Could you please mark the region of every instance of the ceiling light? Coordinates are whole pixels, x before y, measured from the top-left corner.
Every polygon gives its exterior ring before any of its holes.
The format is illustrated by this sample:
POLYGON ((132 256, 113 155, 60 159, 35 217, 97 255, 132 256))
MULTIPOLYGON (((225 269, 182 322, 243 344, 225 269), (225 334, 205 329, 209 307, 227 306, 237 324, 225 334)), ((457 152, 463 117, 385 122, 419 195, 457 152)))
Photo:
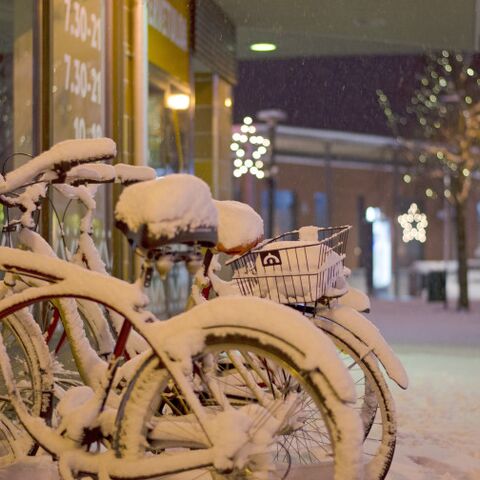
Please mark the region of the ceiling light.
POLYGON ((250 50, 257 52, 269 52, 273 51, 277 49, 276 45, 272 43, 255 43, 250 45, 250 50))

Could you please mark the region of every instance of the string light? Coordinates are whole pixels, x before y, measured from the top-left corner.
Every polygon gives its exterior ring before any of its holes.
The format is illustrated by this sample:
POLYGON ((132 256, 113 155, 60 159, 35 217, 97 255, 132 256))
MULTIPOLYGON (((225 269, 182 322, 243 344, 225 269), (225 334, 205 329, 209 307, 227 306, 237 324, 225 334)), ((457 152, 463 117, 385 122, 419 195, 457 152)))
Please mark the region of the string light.
MULTIPOLYGON (((405 108, 403 116, 395 112, 390 103, 389 97, 381 90, 376 91, 379 104, 395 137, 403 137, 402 125, 410 127, 406 133, 413 138, 422 138, 428 149, 416 157, 423 167, 432 166, 434 176, 438 170, 446 170, 452 178, 464 179, 466 192, 470 185, 468 181, 475 172, 465 166, 471 167, 478 159, 477 143, 480 119, 477 109, 480 104, 478 89, 480 85, 480 73, 473 64, 468 63, 468 58, 459 53, 443 50, 438 53, 427 54, 427 61, 423 74, 417 76, 417 86, 411 96, 409 104, 405 108), (446 145, 444 148, 431 150, 434 145, 446 145), (460 117, 464 122, 456 124, 453 119, 460 117)), ((448 188, 435 191, 431 188, 426 188, 423 193, 427 198, 434 199, 441 195, 447 198, 452 198, 453 194, 448 188)), ((401 175, 404 183, 409 185, 414 179, 413 175, 405 173, 401 175)), ((411 148, 421 147, 420 141, 411 148)), ((426 175, 431 172, 423 168, 426 175)))

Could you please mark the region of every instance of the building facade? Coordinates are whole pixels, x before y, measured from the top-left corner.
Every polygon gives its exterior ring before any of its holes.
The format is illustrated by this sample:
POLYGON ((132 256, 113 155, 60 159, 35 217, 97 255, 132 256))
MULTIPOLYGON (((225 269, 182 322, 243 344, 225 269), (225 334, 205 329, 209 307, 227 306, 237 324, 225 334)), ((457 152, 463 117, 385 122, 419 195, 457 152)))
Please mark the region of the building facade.
MULTIPOLYGON (((305 225, 352 225, 347 252, 347 265, 352 269, 362 287, 384 292, 405 294, 409 292, 409 272, 414 262, 423 261, 450 260, 455 258, 455 239, 453 210, 442 194, 445 187, 442 179, 430 179, 423 176, 416 177, 397 142, 393 138, 370 135, 284 126, 277 127, 275 138, 275 214, 273 220, 273 235, 305 225), (408 213, 414 203, 417 207, 417 214, 425 214, 428 223, 424 238, 410 240, 397 217, 408 213)), ((268 201, 269 185, 266 177, 260 180, 251 175, 244 175, 236 180, 238 196, 254 206, 266 220, 266 229, 269 230, 268 201)), ((475 179, 468 205, 468 257, 475 260, 480 254, 480 197, 477 181, 475 179)), ((256 131, 267 136, 267 129, 259 124, 256 131)), ((264 162, 268 170, 268 157, 264 162)))
MULTIPOLYGON (((228 188, 220 187, 220 173, 225 163, 229 164, 228 152, 231 121, 231 88, 235 81, 235 28, 213 1, 199 0, 0 0, 0 159, 4 162, 2 171, 7 171, 24 162, 27 157, 13 153, 35 155, 64 139, 108 136, 116 140, 118 151, 116 162, 152 166, 161 175, 179 171, 196 172, 210 184, 217 196, 227 198, 230 194, 228 188), (221 38, 228 38, 228 50, 223 45, 221 38), (211 51, 204 46, 209 42, 214 47, 211 51)), ((94 234, 103 259, 115 276, 131 279, 135 269, 132 255, 122 236, 113 226, 113 208, 120 191, 118 187, 106 186, 99 189, 94 234)), ((72 252, 78 234, 80 209, 55 194, 51 199, 56 208, 44 207, 42 221, 43 233, 54 245, 59 255, 64 255, 64 245, 72 252)))

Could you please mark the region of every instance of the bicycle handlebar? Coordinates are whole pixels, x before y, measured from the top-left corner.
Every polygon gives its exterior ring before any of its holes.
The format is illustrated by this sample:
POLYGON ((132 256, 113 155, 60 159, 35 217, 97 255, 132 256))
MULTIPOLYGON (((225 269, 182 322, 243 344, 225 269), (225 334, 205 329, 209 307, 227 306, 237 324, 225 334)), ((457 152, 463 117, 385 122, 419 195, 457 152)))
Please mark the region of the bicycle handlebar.
POLYGON ((83 139, 69 140, 58 143, 48 150, 37 156, 18 168, 10 172, 4 177, 0 176, 0 194, 5 194, 10 193, 35 181, 42 175, 45 182, 62 181, 65 179, 67 172, 77 165, 115 158, 116 152, 116 144, 111 139, 105 138, 97 139, 83 139))

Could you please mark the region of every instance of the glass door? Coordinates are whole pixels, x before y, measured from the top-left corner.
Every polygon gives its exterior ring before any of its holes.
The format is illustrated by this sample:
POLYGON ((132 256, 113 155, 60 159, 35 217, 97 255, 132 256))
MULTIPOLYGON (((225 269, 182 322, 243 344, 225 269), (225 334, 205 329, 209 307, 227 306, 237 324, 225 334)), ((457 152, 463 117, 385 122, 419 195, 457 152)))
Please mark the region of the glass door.
MULTIPOLYGON (((105 61, 105 0, 53 0, 52 37, 53 78, 52 93, 52 142, 56 143, 63 140, 75 138, 95 138, 103 136, 105 120, 104 83, 105 61)), ((55 249, 59 255, 63 255, 64 246, 71 252, 75 250, 79 232, 80 220, 83 210, 79 205, 71 203, 55 193, 53 200, 57 211, 53 213, 52 238, 55 249), (65 243, 60 241, 62 233, 65 243)), ((107 186, 100 186, 96 194, 97 210, 93 226, 93 234, 95 242, 101 253, 104 261, 109 268, 111 262, 109 248, 111 233, 108 227, 107 215, 112 215, 107 210, 107 186)))

